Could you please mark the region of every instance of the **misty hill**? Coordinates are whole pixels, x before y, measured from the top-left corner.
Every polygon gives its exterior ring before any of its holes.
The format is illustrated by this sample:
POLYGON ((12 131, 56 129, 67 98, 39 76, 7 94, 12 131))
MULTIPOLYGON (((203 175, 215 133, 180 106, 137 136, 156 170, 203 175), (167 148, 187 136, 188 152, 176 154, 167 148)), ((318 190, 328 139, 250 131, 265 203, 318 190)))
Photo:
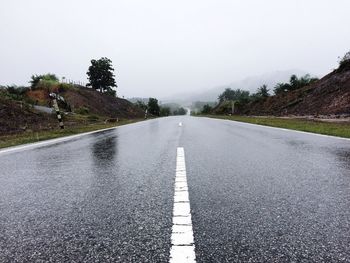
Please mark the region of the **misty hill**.
POLYGON ((255 92, 261 85, 266 84, 272 89, 277 83, 281 82, 285 82, 289 80, 290 76, 294 74, 299 75, 304 75, 308 72, 296 69, 292 70, 276 71, 267 73, 257 76, 253 76, 247 77, 239 81, 206 90, 183 94, 176 95, 165 99, 162 101, 173 101, 183 103, 190 103, 196 101, 217 101, 218 95, 222 93, 226 88, 237 89, 242 89, 247 90, 251 92, 255 92))

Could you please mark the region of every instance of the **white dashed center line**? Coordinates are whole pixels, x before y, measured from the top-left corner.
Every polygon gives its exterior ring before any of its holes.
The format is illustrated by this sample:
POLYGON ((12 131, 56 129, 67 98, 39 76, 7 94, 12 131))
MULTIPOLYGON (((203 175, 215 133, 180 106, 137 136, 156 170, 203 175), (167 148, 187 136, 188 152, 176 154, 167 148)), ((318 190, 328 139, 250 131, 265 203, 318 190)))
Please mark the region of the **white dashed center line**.
POLYGON ((190 263, 196 262, 195 255, 195 249, 193 233, 189 199, 187 182, 185 160, 184 147, 177 147, 177 160, 176 167, 175 188, 174 200, 173 217, 173 221, 172 234, 171 239, 172 245, 170 253, 170 262, 173 263, 190 263))

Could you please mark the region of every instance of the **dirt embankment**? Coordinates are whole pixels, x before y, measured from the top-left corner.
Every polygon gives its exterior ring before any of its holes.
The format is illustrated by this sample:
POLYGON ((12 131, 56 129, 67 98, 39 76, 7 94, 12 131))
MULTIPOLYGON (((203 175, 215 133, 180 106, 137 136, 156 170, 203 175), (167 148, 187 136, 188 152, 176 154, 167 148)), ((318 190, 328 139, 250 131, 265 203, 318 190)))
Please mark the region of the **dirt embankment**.
POLYGON ((144 117, 144 112, 140 109, 128 101, 124 99, 117 98, 106 94, 102 94, 94 90, 83 87, 75 87, 62 90, 54 87, 50 89, 45 89, 31 90, 27 91, 22 101, 12 99, 2 92, 0 98, 0 135, 4 135, 27 131, 49 130, 58 128, 58 122, 56 114, 49 114, 35 110, 32 105, 26 102, 29 101, 38 105, 49 107, 51 104, 49 93, 53 91, 59 91, 59 95, 63 97, 66 103, 59 103, 60 108, 63 113, 64 122, 66 127, 86 125, 90 123, 102 122, 108 119, 114 120, 131 119, 135 119, 144 117))
POLYGON ((83 87, 78 87, 62 89, 58 86, 53 88, 49 91, 44 89, 38 90, 28 91, 27 96, 33 101, 41 105, 46 106, 50 105, 49 93, 53 91, 63 97, 68 105, 60 103, 59 107, 64 110, 78 113, 91 114, 112 118, 128 119, 137 118, 141 118, 144 116, 144 112, 139 108, 135 106, 127 100, 104 94, 92 89, 83 87))
POLYGON ((16 133, 31 130, 48 130, 52 129, 57 126, 57 118, 53 115, 38 112, 33 109, 30 105, 19 102, 4 99, 0 98, 0 135, 16 133))
POLYGON ((69 89, 60 93, 61 96, 63 96, 73 111, 75 111, 84 108, 88 109, 89 113, 95 114, 112 118, 128 119, 137 118, 141 118, 144 116, 144 112, 125 99, 118 98, 104 94, 102 94, 92 89, 82 87, 75 90, 69 89))
POLYGON ((240 114, 255 115, 264 115, 285 116, 289 115, 304 116, 330 116, 328 117, 350 116, 350 65, 345 65, 345 66, 334 71, 313 84, 297 90, 269 97, 258 101, 252 102, 237 109, 240 114))

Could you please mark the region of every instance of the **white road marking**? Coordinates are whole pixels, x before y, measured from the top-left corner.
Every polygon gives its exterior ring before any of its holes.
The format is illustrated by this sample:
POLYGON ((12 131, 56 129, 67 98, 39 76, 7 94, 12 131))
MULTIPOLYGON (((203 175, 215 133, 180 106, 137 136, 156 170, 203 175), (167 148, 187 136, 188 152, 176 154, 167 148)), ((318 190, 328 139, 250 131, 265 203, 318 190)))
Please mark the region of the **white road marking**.
POLYGON ((179 146, 177 149, 176 173, 175 182, 174 203, 173 212, 173 221, 172 234, 171 239, 172 245, 170 253, 170 263, 196 263, 195 254, 195 249, 192 225, 190 206, 187 182, 185 159, 184 148, 179 146))
POLYGON ((111 130, 118 128, 119 127, 111 127, 113 128, 109 128, 88 132, 75 135, 60 137, 62 138, 51 139, 40 142, 30 143, 23 145, 11 147, 6 148, 2 150, 0 150, 0 155, 2 154, 19 151, 29 149, 36 148, 42 146, 49 145, 57 143, 71 140, 77 138, 87 135, 104 131, 111 130))
POLYGON ((179 122, 179 126, 181 127, 182 126, 182 122, 179 122))

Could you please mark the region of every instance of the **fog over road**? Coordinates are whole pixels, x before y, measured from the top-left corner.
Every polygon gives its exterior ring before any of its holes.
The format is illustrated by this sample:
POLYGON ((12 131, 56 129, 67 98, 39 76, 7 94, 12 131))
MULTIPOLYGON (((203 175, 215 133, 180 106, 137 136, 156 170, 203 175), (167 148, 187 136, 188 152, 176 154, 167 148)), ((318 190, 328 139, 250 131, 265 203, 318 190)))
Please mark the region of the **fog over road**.
POLYGON ((0 262, 169 262, 172 245, 174 190, 178 147, 183 147, 186 166, 188 189, 196 262, 350 262, 350 141, 346 140, 228 121, 182 116, 156 119, 120 127, 116 129, 86 135, 65 141, 12 151, 0 151, 0 262))

